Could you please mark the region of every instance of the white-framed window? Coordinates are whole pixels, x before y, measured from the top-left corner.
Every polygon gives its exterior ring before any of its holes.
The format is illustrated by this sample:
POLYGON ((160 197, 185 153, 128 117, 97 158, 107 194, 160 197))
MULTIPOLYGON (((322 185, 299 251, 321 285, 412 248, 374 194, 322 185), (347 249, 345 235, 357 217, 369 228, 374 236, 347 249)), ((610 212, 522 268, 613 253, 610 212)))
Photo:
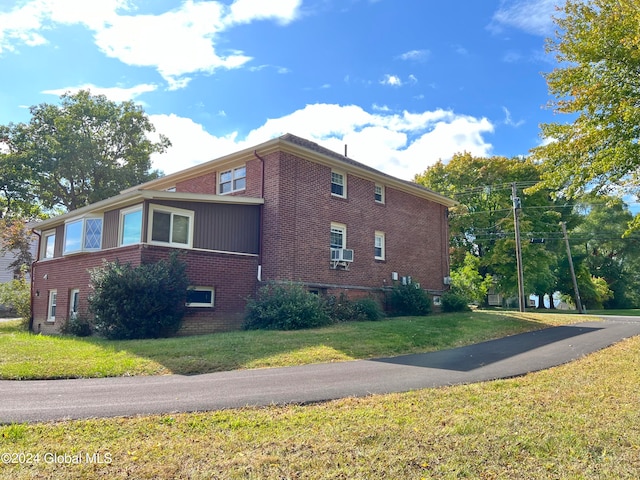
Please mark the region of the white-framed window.
POLYGON ((346 176, 343 172, 331 171, 331 194, 339 197, 346 198, 347 194, 346 189, 346 176))
POLYGON ((215 304, 215 291, 213 287, 193 287, 188 290, 187 295, 187 300, 186 305, 189 307, 213 307, 215 304))
POLYGON ((442 304, 442 297, 440 296, 433 296, 433 305, 437 306, 441 306, 442 304))
POLYGON ((57 299, 57 290, 50 290, 49 293, 48 304, 47 317, 47 321, 54 322, 56 317, 57 299))
POLYGON ((384 186, 379 184, 375 184, 374 190, 374 194, 375 202, 380 203, 385 203, 385 191, 384 186))
POLYGON ((80 290, 78 288, 70 289, 69 304, 69 318, 77 318, 78 315, 79 305, 80 290))
POLYGON ((193 234, 194 212, 192 211, 151 204, 149 210, 149 231, 150 243, 186 248, 192 248, 193 234))
POLYGON ((346 225, 332 222, 331 224, 330 237, 330 248, 346 248, 347 240, 346 236, 347 232, 346 225))
POLYGON ((85 251, 93 251, 100 250, 102 239, 102 231, 103 221, 102 217, 87 217, 69 221, 65 225, 65 237, 63 253, 67 254, 85 251))
POLYGON ((136 206, 120 211, 120 230, 119 241, 121 246, 140 243, 142 239, 142 205, 136 206))
POLYGON ((246 166, 243 166, 225 171, 221 172, 219 178, 219 194, 224 194, 231 193, 246 189, 246 166))
POLYGON ((46 232, 42 234, 42 249, 41 258, 46 259, 53 258, 55 253, 55 243, 56 235, 55 230, 46 232))
POLYGON ((384 232, 376 231, 374 237, 374 255, 375 259, 380 260, 385 260, 385 236, 384 232))

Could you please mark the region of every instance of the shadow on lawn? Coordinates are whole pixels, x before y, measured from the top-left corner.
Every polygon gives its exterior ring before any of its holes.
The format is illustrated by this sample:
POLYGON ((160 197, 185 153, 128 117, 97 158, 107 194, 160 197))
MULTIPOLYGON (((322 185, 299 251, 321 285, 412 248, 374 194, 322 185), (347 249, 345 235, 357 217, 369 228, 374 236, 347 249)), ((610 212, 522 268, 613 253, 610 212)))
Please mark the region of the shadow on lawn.
MULTIPOLYGON (((459 314, 437 315, 413 319, 407 318, 388 319, 376 322, 362 322, 341 324, 320 329, 289 331, 243 331, 167 339, 106 342, 105 346, 119 350, 123 350, 159 363, 174 374, 189 375, 267 366, 272 366, 266 359, 279 358, 290 358, 292 364, 327 362, 369 358, 391 357, 383 361, 393 361, 401 354, 406 361, 419 362, 422 356, 414 352, 438 352, 438 356, 427 361, 444 366, 436 368, 469 369, 475 368, 473 360, 458 364, 454 357, 447 357, 449 349, 457 347, 453 352, 472 347, 475 343, 529 331, 552 331, 560 337, 582 334, 569 327, 546 328, 547 324, 538 321, 505 315, 497 318, 490 314, 475 312, 467 315, 459 314), (318 357, 308 351, 323 350, 318 357)), ((494 351, 491 355, 505 358, 541 345, 522 343, 519 348, 511 352, 499 349, 499 340, 493 340, 488 347, 494 351)), ((544 338, 540 336, 534 337, 541 342, 548 342, 548 334, 544 338)))
MULTIPOLYGON (((589 329, 563 326, 549 329, 547 323, 504 313, 467 312, 463 313, 385 319, 377 322, 351 322, 313 330, 281 331, 242 331, 196 336, 149 340, 112 341, 98 338, 67 337, 71 341, 93 347, 82 351, 82 345, 71 344, 60 347, 64 354, 106 358, 103 365, 96 359, 96 370, 102 373, 97 376, 167 374, 190 375, 240 369, 341 361, 352 359, 378 359, 389 362, 406 362, 413 365, 458 370, 471 370, 481 363, 491 363, 523 352, 550 342, 575 335, 586 333, 589 329), (501 341, 492 339, 515 335, 529 331, 538 331, 542 333, 525 337, 512 351, 502 346, 501 341), (123 365, 130 361, 132 356, 149 362, 128 367, 112 370, 108 363, 123 365), (482 357, 475 352, 478 347, 485 349, 482 357), (423 357, 423 352, 436 352, 423 357)), ((18 331, 14 323, 0 324, 0 333, 18 331)), ((75 374, 60 372, 61 378, 74 378, 75 374)))

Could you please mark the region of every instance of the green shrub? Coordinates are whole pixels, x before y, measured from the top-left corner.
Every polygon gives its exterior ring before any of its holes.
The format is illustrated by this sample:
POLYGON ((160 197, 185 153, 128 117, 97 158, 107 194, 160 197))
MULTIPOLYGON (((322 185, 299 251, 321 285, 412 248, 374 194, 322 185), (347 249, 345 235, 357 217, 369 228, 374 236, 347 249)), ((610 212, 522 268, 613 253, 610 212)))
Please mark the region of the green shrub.
POLYGON ((322 300, 319 296, 309 292, 299 285, 293 284, 268 284, 260 289, 256 299, 248 299, 244 325, 244 329, 265 329, 288 330, 319 327, 333 323, 324 307, 322 300))
POLYGON ((350 300, 346 294, 342 293, 338 296, 330 296, 325 299, 325 307, 328 314, 334 322, 361 321, 375 321, 380 319, 384 316, 381 308, 379 304, 375 299, 367 297, 355 300, 350 300))
POLYGON ((391 311, 394 315, 401 316, 417 316, 426 315, 431 312, 431 301, 426 292, 414 284, 409 284, 405 285, 395 285, 388 296, 388 304, 391 311))
POLYGON ((454 290, 446 291, 442 296, 442 312, 454 312, 469 311, 470 309, 466 296, 461 293, 454 290))
POLYGON ((78 316, 70 318, 61 329, 61 333, 78 337, 86 337, 92 335, 93 331, 93 328, 90 322, 87 318, 78 316))
POLYGON ((353 301, 353 320, 362 321, 376 321, 382 319, 384 315, 380 305, 375 299, 368 297, 353 301))
POLYGON ((22 320, 22 325, 27 329, 31 315, 31 291, 29 282, 23 277, 4 283, 0 283, 0 304, 10 306, 22 320))
POLYGON ((178 254, 172 253, 169 259, 133 267, 129 264, 121 264, 117 261, 105 264, 91 272, 91 285, 94 291, 89 300, 89 307, 94 316, 94 324, 96 333, 110 339, 160 338, 172 335, 179 329, 186 310, 185 304, 189 281, 186 275, 186 265, 178 259, 178 254))

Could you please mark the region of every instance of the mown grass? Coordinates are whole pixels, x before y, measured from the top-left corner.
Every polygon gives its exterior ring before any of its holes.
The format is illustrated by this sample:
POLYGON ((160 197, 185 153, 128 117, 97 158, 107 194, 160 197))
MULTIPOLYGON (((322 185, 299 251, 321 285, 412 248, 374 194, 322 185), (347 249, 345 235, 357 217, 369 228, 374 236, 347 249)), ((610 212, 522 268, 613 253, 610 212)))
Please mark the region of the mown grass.
POLYGON ((611 315, 626 316, 640 316, 640 309, 620 309, 616 310, 590 310, 587 312, 591 315, 600 315, 607 316, 611 315))
POLYGON ((92 479, 97 478, 124 479, 453 479, 635 479, 640 477, 640 338, 636 337, 572 363, 518 378, 471 385, 421 390, 407 393, 344 399, 315 405, 239 409, 218 412, 36 424, 0 425, 0 452, 40 455, 40 461, 30 464, 0 464, 0 478, 92 479), (98 453, 111 463, 45 463, 46 454, 91 456, 98 453))
POLYGON ((476 312, 461 313, 389 319, 377 322, 349 322, 319 329, 294 331, 246 331, 154 340, 110 341, 104 339, 33 335, 19 329, 17 321, 0 323, 0 379, 43 379, 174 374, 195 374, 238 369, 284 366, 389 356, 408 353, 424 352, 470 344, 554 325, 572 323, 587 319, 578 315, 505 312, 476 312))

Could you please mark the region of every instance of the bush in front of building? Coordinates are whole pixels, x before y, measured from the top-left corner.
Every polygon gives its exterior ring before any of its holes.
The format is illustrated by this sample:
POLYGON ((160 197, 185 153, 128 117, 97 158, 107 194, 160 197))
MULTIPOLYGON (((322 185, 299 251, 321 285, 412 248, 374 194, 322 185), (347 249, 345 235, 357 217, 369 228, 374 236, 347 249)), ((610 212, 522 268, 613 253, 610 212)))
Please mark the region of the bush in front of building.
POLYGON ((456 289, 452 289, 444 293, 441 298, 442 304, 442 312, 453 312, 470 311, 469 303, 467 297, 456 289))
POLYGON ((431 301, 426 292, 416 284, 411 283, 404 285, 400 284, 393 287, 387 296, 388 308, 393 315, 400 316, 420 316, 430 314, 432 308, 431 301))
POLYGON ((186 272, 186 264, 179 259, 178 254, 174 253, 166 260, 161 260, 152 264, 145 264, 135 267, 117 262, 107 262, 101 267, 94 269, 91 273, 91 284, 93 291, 89 298, 89 308, 94 317, 94 328, 97 334, 110 339, 133 339, 166 337, 176 333, 186 312, 186 299, 189 282, 186 272))
POLYGON ((68 319, 67 321, 61 329, 61 333, 65 335, 69 335, 79 337, 84 337, 91 336, 93 332, 92 324, 90 320, 83 316, 75 316, 68 319))
POLYGON ((244 329, 292 330, 324 326, 333 323, 320 297, 306 290, 300 285, 289 283, 287 284, 267 284, 260 289, 255 299, 248 299, 244 325, 244 329))
POLYGON ((382 310, 378 302, 374 298, 366 297, 354 300, 349 299, 346 294, 342 293, 337 296, 329 296, 325 301, 325 305, 328 313, 334 322, 359 321, 373 321, 380 320, 384 315, 382 310))
POLYGON ((22 325, 27 329, 31 314, 31 291, 29 283, 24 276, 5 283, 0 283, 0 305, 4 305, 9 306, 16 315, 22 319, 22 325))

